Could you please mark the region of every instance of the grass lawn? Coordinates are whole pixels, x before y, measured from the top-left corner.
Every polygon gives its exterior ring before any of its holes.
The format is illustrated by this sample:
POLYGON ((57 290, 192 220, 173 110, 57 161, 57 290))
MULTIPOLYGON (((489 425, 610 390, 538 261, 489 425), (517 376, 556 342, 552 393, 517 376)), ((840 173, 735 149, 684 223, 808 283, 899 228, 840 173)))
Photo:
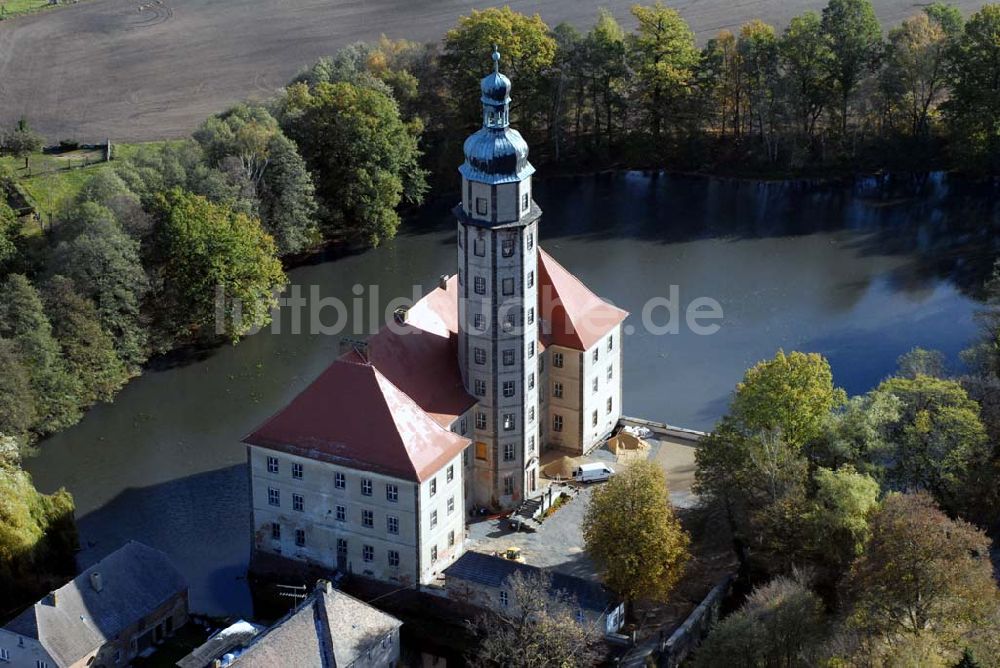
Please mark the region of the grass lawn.
POLYGON ((0 0, 0 18, 8 18, 24 14, 32 13, 50 8, 54 8, 70 2, 64 2, 59 5, 50 5, 48 0, 0 0))

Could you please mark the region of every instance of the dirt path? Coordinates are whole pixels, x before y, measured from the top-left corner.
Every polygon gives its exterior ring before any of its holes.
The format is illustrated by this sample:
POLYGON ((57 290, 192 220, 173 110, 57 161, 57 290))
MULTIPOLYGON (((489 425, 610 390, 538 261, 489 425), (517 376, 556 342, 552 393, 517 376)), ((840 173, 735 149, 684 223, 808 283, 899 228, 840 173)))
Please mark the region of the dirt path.
MULTIPOLYGON (((92 142, 110 136, 119 141, 147 140, 183 136, 208 115, 247 97, 267 97, 304 66, 350 42, 375 39, 381 34, 425 41, 438 40, 457 18, 475 8, 504 4, 524 13, 539 12, 551 26, 565 20, 584 28, 592 24, 598 7, 606 7, 631 28, 628 8, 635 0, 508 0, 504 2, 475 2, 467 0, 89 0, 76 6, 0 22, 0 124, 7 126, 23 114, 51 141, 69 138, 92 142)), ((703 38, 756 16, 783 25, 790 17, 806 9, 822 7, 824 0, 682 0, 673 3, 703 38)), ((919 9, 908 0, 874 0, 881 19, 892 24, 919 9)), ((980 6, 978 1, 959 0, 958 4, 967 10, 980 6)))

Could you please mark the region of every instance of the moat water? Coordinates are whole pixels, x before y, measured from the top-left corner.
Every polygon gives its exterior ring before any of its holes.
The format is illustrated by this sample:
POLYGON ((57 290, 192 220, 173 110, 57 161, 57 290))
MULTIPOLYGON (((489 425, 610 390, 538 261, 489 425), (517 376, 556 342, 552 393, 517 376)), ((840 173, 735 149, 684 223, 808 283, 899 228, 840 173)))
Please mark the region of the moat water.
MULTIPOLYGON (((631 312, 633 332, 624 339, 624 412, 691 428, 708 429, 724 411, 733 387, 748 366, 783 349, 821 352, 830 359, 837 383, 851 393, 864 393, 893 371, 897 357, 914 346, 940 349, 958 369, 958 354, 975 336, 975 296, 1000 248, 1000 203, 996 186, 975 186, 934 175, 926 180, 864 181, 850 186, 744 182, 635 172, 537 181, 534 196, 545 211, 540 231, 543 247, 599 294, 631 312), (655 335, 643 329, 642 312, 651 299, 669 297, 675 285, 680 312, 699 296, 716 300, 724 310, 718 333, 706 336, 693 333, 682 323, 677 334, 655 335)), ((42 491, 66 486, 75 497, 83 547, 81 562, 90 563, 132 538, 166 551, 190 581, 192 610, 214 614, 251 614, 251 601, 244 577, 250 545, 248 482, 241 438, 299 392, 339 353, 336 336, 293 334, 286 316, 281 333, 263 332, 193 359, 162 361, 126 388, 112 404, 95 407, 79 425, 42 443, 41 455, 26 463, 42 491)), ((319 286, 321 296, 353 300, 352 286, 379 286, 379 304, 412 293, 413 283, 431 289, 441 273, 454 273, 456 260, 449 199, 430 204, 408 220, 396 240, 366 253, 324 259, 289 272, 293 285, 319 286)), ((667 309, 654 309, 654 324, 665 325, 667 309)))

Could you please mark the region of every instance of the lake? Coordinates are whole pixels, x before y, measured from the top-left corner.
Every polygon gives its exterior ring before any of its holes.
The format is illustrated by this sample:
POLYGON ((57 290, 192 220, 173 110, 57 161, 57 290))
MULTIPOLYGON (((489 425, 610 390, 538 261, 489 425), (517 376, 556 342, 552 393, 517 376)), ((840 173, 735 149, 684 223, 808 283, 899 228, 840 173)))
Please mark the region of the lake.
MULTIPOLYGON (((864 393, 893 371, 897 357, 914 346, 940 349, 957 370, 959 352, 976 336, 974 296, 1000 249, 1000 205, 996 186, 957 182, 940 174, 924 178, 870 179, 851 184, 765 183, 632 172, 537 181, 534 195, 545 212, 540 228, 541 242, 551 254, 599 294, 632 313, 624 343, 624 409, 626 414, 707 430, 724 411, 733 387, 748 366, 783 349, 821 352, 831 360, 836 382, 850 393, 864 393), (696 298, 716 299, 724 314, 717 333, 699 336, 682 323, 677 334, 655 335, 642 326, 644 305, 670 296, 674 285, 681 313, 696 298)), ((167 551, 189 580, 192 610, 213 614, 252 614, 245 574, 250 542, 248 481, 241 438, 286 403, 338 355, 340 344, 336 336, 293 334, 285 316, 278 334, 266 331, 191 359, 158 360, 145 375, 129 384, 112 404, 95 407, 79 425, 47 440, 27 466, 42 492, 65 486, 75 497, 85 566, 132 538, 167 551)), ((288 274, 293 285, 318 287, 321 295, 353 299, 352 286, 378 286, 378 311, 392 297, 411 295, 413 284, 432 289, 441 274, 455 272, 456 258, 450 197, 429 204, 407 220, 397 239, 369 252, 319 259, 288 274)), ((651 320, 663 326, 668 310, 656 308, 651 320)))

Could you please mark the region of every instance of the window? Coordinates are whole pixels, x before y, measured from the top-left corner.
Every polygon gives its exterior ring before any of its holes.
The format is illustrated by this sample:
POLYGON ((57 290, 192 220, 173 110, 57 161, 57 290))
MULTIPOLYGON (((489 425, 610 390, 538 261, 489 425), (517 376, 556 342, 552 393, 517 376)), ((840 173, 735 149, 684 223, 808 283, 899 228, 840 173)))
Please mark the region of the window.
POLYGON ((388 564, 393 567, 399 567, 399 552, 395 550, 388 550, 388 564))
POLYGON ((611 381, 613 377, 613 365, 609 365, 607 369, 606 377, 608 381, 611 381))
POLYGON ((430 527, 432 528, 436 527, 438 520, 438 514, 436 510, 433 510, 430 515, 430 527))
POLYGON ((501 251, 503 257, 512 257, 514 253, 514 241, 513 237, 508 239, 503 239, 501 243, 501 251))
POLYGON ((446 482, 452 482, 454 478, 454 465, 449 465, 446 471, 446 482))
POLYGON ((271 526, 271 536, 273 540, 281 540, 281 528, 280 524, 275 522, 271 526))
POLYGON ((467 432, 467 420, 466 418, 462 418, 460 424, 460 433, 464 436, 467 432))
POLYGON ((535 385, 535 377, 534 373, 528 375, 528 389, 534 389, 535 385))
POLYGON ((528 356, 529 358, 534 357, 535 351, 535 342, 533 341, 529 341, 528 348, 528 356))
POLYGON ((527 276, 527 287, 529 288, 533 287, 534 283, 534 274, 533 272, 529 272, 527 276))
POLYGON ((503 397, 513 397, 515 393, 515 385, 514 381, 503 381, 503 397))
POLYGON ((295 542, 296 546, 300 547, 304 547, 306 543, 305 533, 305 529, 295 529, 295 542))
POLYGON ((342 505, 337 505, 335 509, 336 516, 336 520, 340 522, 346 522, 346 507, 342 505))
POLYGON ((527 211, 529 207, 530 199, 529 194, 526 193, 522 195, 522 211, 527 211))
POLYGON ((267 456, 267 469, 268 473, 277 474, 279 471, 279 465, 277 457, 267 456))
POLYGON ((113 657, 113 661, 116 665, 120 663, 121 659, 121 651, 117 649, 114 653, 113 657))
POLYGON ((448 543, 449 547, 454 546, 455 542, 455 534, 454 530, 450 530, 448 534, 448 543))
POLYGON ((504 486, 504 495, 512 495, 514 492, 514 479, 512 474, 508 474, 503 478, 504 486))
POLYGON ((529 308, 527 312, 527 324, 529 325, 533 324, 534 320, 534 308, 529 308))
POLYGON ((517 320, 518 318, 516 310, 506 314, 505 319, 505 330, 510 331, 514 330, 517 325, 517 320))
POLYGON ((476 428, 481 430, 486 428, 487 419, 486 418, 486 414, 483 412, 476 412, 475 423, 476 428))
POLYGON ((5 648, 0 648, 0 660, 5 661, 10 661, 9 650, 5 648))
POLYGON ((463 458, 462 456, 464 466, 468 467, 470 459, 469 450, 471 449, 467 447, 467 448, 463 450, 463 458))
POLYGON ((348 549, 348 544, 347 540, 342 538, 338 538, 336 542, 336 548, 338 559, 342 559, 346 561, 348 549))
POLYGON ((552 358, 553 367, 558 368, 563 368, 563 354, 558 352, 554 352, 552 358))
POLYGON ((486 385, 485 380, 479 379, 474 379, 474 394, 477 396, 485 396, 486 392, 486 385))
POLYGON ((607 343, 607 349, 609 352, 613 350, 613 335, 609 335, 609 337, 607 343))
POLYGON ((363 545, 363 560, 366 562, 372 562, 374 558, 374 550, 373 546, 369 545, 363 545))
MULTIPOLYGON (((476 213, 479 215, 486 215, 488 212, 488 206, 486 198, 476 198, 476 213)), ((480 239, 476 241, 481 241, 480 239)))
POLYGON ((450 516, 454 511, 455 506, 455 502, 454 497, 450 497, 447 502, 447 512, 450 516))
POLYGON ((553 396, 557 398, 563 398, 563 384, 560 382, 553 382, 553 396))
POLYGON ((484 317, 482 313, 476 313, 474 316, 474 328, 481 331, 485 330, 485 326, 484 317))
POLYGON ((535 407, 533 406, 529 406, 528 415, 528 421, 529 423, 533 423, 535 418, 535 407))
POLYGON ((301 463, 292 463, 292 477, 296 479, 303 479, 303 467, 301 463))
POLYGON ((499 596, 500 604, 505 607, 509 605, 509 597, 508 592, 504 591, 500 591, 499 596))
POLYGON ((482 238, 478 238, 474 240, 474 254, 481 257, 485 255, 485 240, 482 238))
POLYGON ((474 350, 474 357, 475 363, 481 365, 485 364, 486 360, 486 352, 483 348, 476 347, 474 350))
POLYGON ((487 456, 487 447, 486 443, 480 442, 476 442, 476 458, 479 460, 486 460, 487 456))
POLYGON ((36 668, 50 668, 49 663, 43 660, 36 660, 36 668))
POLYGON ((437 489, 437 483, 436 478, 431 478, 429 486, 429 495, 432 497, 436 495, 437 489))
POLYGON ((504 278, 502 281, 502 295, 514 295, 514 282, 513 278, 504 278))
POLYGON ((394 503, 398 501, 398 486, 394 484, 386 484, 386 500, 394 503))
POLYGON ((561 432, 563 429, 563 419, 561 415, 555 414, 557 415, 553 415, 553 431, 557 432, 561 432))
POLYGON ((599 359, 599 348, 595 348, 592 354, 592 358, 593 362, 597 362, 599 359))
POLYGON ((345 489, 346 485, 346 479, 345 474, 340 472, 336 472, 334 476, 335 480, 335 488, 340 489, 345 489))
POLYGON ((463 228, 459 227, 457 233, 457 239, 458 247, 461 248, 463 247, 463 228))
POLYGON ((364 527, 369 528, 373 528, 374 522, 374 516, 373 511, 369 510, 362 510, 362 523, 364 527))
POLYGON ((595 410, 592 413, 592 426, 596 427, 598 423, 598 412, 599 411, 595 410))
POLYGON ((532 435, 529 437, 528 446, 528 450, 533 453, 535 450, 535 437, 536 436, 532 435))
POLYGON ((399 518, 392 516, 386 516, 387 524, 387 532, 390 534, 399 534, 399 518))
POLYGON ((436 545, 431 546, 431 561, 432 563, 436 562, 436 561, 438 557, 438 550, 436 545))
POLYGON ((592 392, 596 394, 599 390, 599 379, 595 377, 592 382, 592 392))
POLYGON ((484 277, 480 276, 476 276, 474 279, 474 289, 475 293, 481 295, 485 295, 486 291, 486 281, 484 277))
POLYGON ((280 490, 274 488, 268 487, 268 504, 272 506, 280 507, 280 490))
POLYGON ((606 411, 609 415, 612 412, 613 402, 612 398, 610 396, 607 400, 606 407, 606 411))
POLYGON ((365 496, 372 496, 373 488, 371 479, 366 478, 361 480, 361 494, 365 496))
POLYGON ((292 507, 294 511, 302 512, 304 507, 304 500, 302 495, 293 493, 292 496, 292 507))
POLYGON ((515 356, 514 350, 504 350, 502 354, 503 365, 510 366, 514 364, 515 356))
POLYGON ((533 246, 533 234, 529 232, 527 236, 527 248, 529 251, 532 250, 533 246))
POLYGON ((513 413, 505 413, 503 416, 503 431, 511 431, 515 429, 515 418, 513 413))

